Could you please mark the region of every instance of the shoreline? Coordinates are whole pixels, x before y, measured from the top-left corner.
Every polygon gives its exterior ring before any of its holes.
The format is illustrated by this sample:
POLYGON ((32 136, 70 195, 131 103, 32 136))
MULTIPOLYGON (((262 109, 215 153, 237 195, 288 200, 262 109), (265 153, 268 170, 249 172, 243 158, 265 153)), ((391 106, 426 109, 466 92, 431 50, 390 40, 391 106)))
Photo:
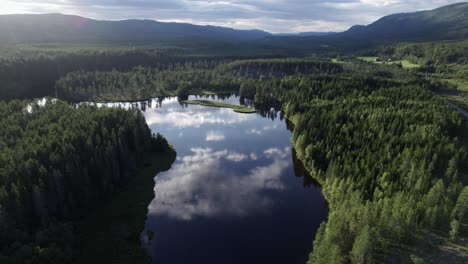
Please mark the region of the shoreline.
POLYGON ((154 197, 154 177, 159 173, 170 169, 176 157, 176 152, 172 148, 167 152, 153 153, 142 160, 142 164, 134 173, 134 177, 130 178, 121 189, 117 191, 107 199, 104 200, 84 218, 76 222, 76 228, 78 237, 80 253, 74 262, 86 264, 93 263, 99 264, 104 263, 124 264, 129 263, 149 263, 149 257, 141 246, 140 235, 144 227, 148 211, 148 205, 154 197))
POLYGON ((249 113, 254 113, 258 112, 254 109, 239 105, 234 105, 220 102, 216 101, 200 100, 184 100, 186 101, 181 101, 182 103, 194 105, 200 105, 208 107, 231 108, 234 112, 238 113, 251 114, 249 113))

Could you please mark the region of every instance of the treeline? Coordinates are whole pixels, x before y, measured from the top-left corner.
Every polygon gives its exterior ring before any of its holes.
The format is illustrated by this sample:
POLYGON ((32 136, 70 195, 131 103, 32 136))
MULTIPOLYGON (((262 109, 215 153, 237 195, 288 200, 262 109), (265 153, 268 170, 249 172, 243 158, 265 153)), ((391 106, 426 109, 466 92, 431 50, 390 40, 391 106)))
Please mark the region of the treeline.
POLYGON ((204 69, 199 63, 182 64, 174 66, 167 70, 138 66, 127 72, 112 71, 94 72, 71 72, 56 82, 57 95, 61 98, 72 101, 97 100, 115 101, 124 100, 143 100, 155 97, 180 95, 178 96, 186 96, 190 93, 205 92, 212 92, 235 91, 239 90, 240 81, 232 77, 223 75, 216 71, 204 69))
POLYGON ((145 65, 158 66, 166 60, 167 56, 162 53, 155 52, 133 51, 106 51, 102 52, 96 51, 90 51, 86 52, 66 53, 33 54, 25 56, 19 56, 4 58, 0 60, 0 79, 3 83, 0 87, 0 99, 7 100, 19 98, 33 98, 54 95, 54 89, 55 81, 69 72, 73 71, 82 70, 94 71, 97 70, 109 70, 116 69, 125 70, 137 65, 145 65))
MULTIPOLYGON (((272 95, 284 101, 285 115, 295 122, 293 141, 299 158, 304 161, 306 167, 321 184, 330 209, 328 221, 321 226, 317 233, 309 263, 373 263, 392 254, 396 247, 414 240, 420 230, 436 229, 451 235, 452 239, 456 240, 462 223, 467 223, 466 206, 468 199, 460 171, 467 171, 467 153, 457 138, 463 133, 463 117, 430 93, 428 88, 439 85, 421 80, 417 81, 396 67, 367 65, 369 71, 357 67, 351 72, 339 76, 291 76, 264 85, 258 84, 257 97, 268 99, 272 95), (369 73, 371 67, 385 71, 379 76, 369 73)), ((407 261, 403 255, 398 261, 407 261)))
POLYGON ((304 59, 259 59, 257 60, 241 60, 229 63, 220 62, 216 67, 202 60, 178 64, 164 68, 154 68, 138 66, 127 72, 115 71, 73 72, 60 79, 56 84, 57 95, 61 98, 72 101, 95 100, 143 100, 153 97, 177 95, 184 96, 195 93, 209 92, 213 93, 239 91, 240 95, 251 97, 255 94, 254 82, 291 75, 302 74, 314 74, 325 73, 332 74, 342 72, 344 68, 340 65, 324 61, 304 59))
POLYGON ((311 74, 326 73, 333 74, 343 72, 341 65, 324 60, 298 59, 287 58, 289 59, 268 59, 246 60, 239 60, 219 66, 218 69, 224 72, 235 72, 240 74, 245 77, 257 78, 264 76, 269 78, 276 77, 280 77, 295 74, 311 74))
POLYGON ((237 59, 250 57, 222 56, 185 56, 173 51, 144 49, 134 49, 124 50, 120 49, 110 50, 108 49, 103 51, 95 50, 68 52, 59 51, 55 52, 30 52, 23 55, 8 56, 0 59, 0 79, 3 83, 0 87, 0 100, 6 100, 28 98, 35 98, 47 96, 55 96, 55 82, 70 72, 79 71, 89 72, 100 71, 110 71, 115 70, 123 72, 128 71, 137 66, 156 68, 160 70, 167 70, 173 68, 181 68, 181 65, 193 65, 200 69, 211 69, 217 66, 237 59))
POLYGON ((73 105, 51 99, 44 101, 22 101, 14 100, 8 103, 0 101, 0 263, 70 263, 75 255, 76 239, 72 222, 85 214, 98 201, 122 187, 137 166, 141 166, 141 158, 153 151, 171 151, 167 141, 161 136, 152 136, 141 112, 114 108, 99 108, 89 105, 73 105))

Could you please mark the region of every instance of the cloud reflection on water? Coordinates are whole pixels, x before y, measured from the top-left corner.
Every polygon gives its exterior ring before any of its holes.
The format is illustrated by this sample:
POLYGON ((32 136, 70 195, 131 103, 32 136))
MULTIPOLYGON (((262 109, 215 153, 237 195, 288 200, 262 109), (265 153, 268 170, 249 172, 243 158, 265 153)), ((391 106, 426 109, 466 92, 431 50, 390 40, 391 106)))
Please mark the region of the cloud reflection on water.
POLYGON ((163 215, 182 220, 190 220, 195 217, 203 217, 244 216, 266 210, 272 206, 273 202, 264 191, 269 190, 282 190, 286 187, 281 180, 281 176, 290 163, 283 152, 290 151, 286 148, 265 152, 265 156, 269 162, 267 165, 254 167, 244 175, 240 175, 235 172, 223 170, 222 162, 234 162, 248 159, 253 156, 224 150, 216 151, 210 148, 192 148, 190 154, 181 158, 175 166, 168 172, 160 175, 156 178, 155 193, 155 198, 149 207, 149 215, 163 215))
POLYGON ((192 105, 187 108, 184 108, 178 105, 179 104, 176 99, 169 99, 164 101, 164 108, 150 109, 145 112, 145 115, 148 125, 168 125, 177 128, 187 128, 189 127, 198 128, 204 125, 209 124, 232 125, 255 119, 255 115, 242 114, 234 113, 231 109, 219 108, 214 109, 208 107, 192 105))
POLYGON ((221 131, 213 131, 211 130, 206 133, 206 141, 223 141, 225 138, 225 136, 223 132, 221 131))

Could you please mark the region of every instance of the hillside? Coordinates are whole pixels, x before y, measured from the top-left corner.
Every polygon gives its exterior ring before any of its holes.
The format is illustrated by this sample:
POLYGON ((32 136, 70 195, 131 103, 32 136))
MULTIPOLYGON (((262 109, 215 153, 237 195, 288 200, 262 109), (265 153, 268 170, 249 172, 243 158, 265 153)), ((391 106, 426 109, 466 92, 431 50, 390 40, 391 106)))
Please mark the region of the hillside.
POLYGON ((385 43, 410 42, 420 42, 468 39, 468 33, 468 3, 465 2, 441 7, 433 10, 410 13, 403 13, 386 16, 367 26, 359 25, 354 26, 345 32, 321 36, 273 36, 256 42, 264 47, 273 47, 286 50, 292 50, 296 52, 340 51, 348 51, 371 48, 371 47, 385 43))
POLYGON ((180 23, 166 23, 150 20, 100 21, 77 16, 57 14, 29 15, 0 15, 0 44, 9 43, 32 43, 55 42, 64 43, 105 42, 120 45, 158 43, 187 47, 196 43, 202 47, 217 45, 221 50, 232 49, 245 51, 250 49, 300 55, 312 51, 321 51, 350 50, 365 49, 383 43, 407 41, 415 41, 419 42, 445 40, 455 40, 468 38, 468 2, 445 6, 433 10, 389 15, 367 26, 357 25, 344 32, 338 33, 326 33, 308 32, 297 34, 279 34, 275 35, 259 30, 237 30, 229 28, 210 26, 202 26, 180 23))
POLYGON ((270 35, 269 33, 258 30, 238 30, 227 28, 211 26, 202 26, 180 23, 165 23, 152 20, 137 20, 105 21, 95 20, 77 16, 58 14, 44 14, 40 15, 6 15, 0 16, 0 42, 5 43, 47 42, 153 42, 193 38, 222 41, 244 41, 260 39, 270 35))
POLYGON ((468 14, 468 3, 465 2, 446 6, 432 10, 409 13, 394 14, 386 16, 367 26, 354 26, 347 31, 341 34, 342 37, 363 38, 370 38, 386 40, 424 41, 435 40, 460 39, 468 38, 468 18, 466 14, 468 14))

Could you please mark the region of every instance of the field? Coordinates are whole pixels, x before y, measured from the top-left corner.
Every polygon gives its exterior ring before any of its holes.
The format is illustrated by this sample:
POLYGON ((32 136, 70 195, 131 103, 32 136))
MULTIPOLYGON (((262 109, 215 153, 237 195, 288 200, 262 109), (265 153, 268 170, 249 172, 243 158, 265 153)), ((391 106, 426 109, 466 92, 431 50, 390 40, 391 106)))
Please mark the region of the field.
POLYGON ((468 80, 458 79, 446 79, 446 81, 456 86, 459 91, 468 93, 468 80))
POLYGON ((331 61, 334 63, 343 64, 347 63, 346 62, 339 60, 335 58, 332 58, 331 61))
POLYGON ((379 57, 358 57, 358 59, 369 62, 373 62, 379 64, 390 64, 388 65, 397 64, 401 64, 403 68, 408 69, 420 67, 419 65, 415 64, 412 63, 406 60, 402 60, 384 61, 377 61, 375 60, 379 57))
MULTIPOLYGON (((454 76, 451 78, 447 78, 441 79, 455 86, 457 90, 453 91, 439 93, 443 98, 462 108, 467 111, 468 111, 468 80, 461 78, 461 76, 454 76)), ((455 69, 459 70, 461 68, 460 66, 455 69)), ((462 66, 465 67, 467 66, 462 66)))

